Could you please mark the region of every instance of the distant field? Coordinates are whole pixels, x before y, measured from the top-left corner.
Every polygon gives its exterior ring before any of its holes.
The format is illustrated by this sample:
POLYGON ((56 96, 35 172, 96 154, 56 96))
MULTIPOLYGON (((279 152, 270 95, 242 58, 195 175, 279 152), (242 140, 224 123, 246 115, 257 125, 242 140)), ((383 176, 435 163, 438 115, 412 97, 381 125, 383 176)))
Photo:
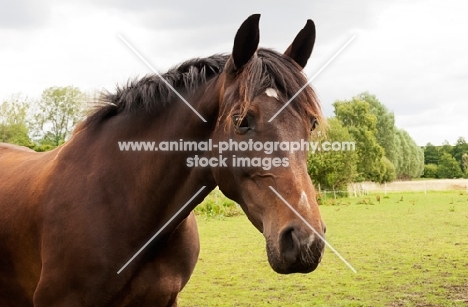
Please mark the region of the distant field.
POLYGON ((357 192, 358 195, 363 191, 369 191, 383 193, 386 191, 391 193, 394 192, 404 192, 417 191, 421 192, 428 191, 447 191, 451 190, 455 191, 468 192, 468 179, 418 179, 420 180, 402 181, 395 181, 390 183, 380 184, 372 182, 353 183, 349 185, 348 190, 351 193, 357 192))
POLYGON ((321 205, 321 211, 328 228, 327 239, 357 270, 356 275, 328 248, 320 266, 315 272, 305 275, 279 275, 273 272, 267 263, 264 238, 250 223, 244 215, 225 218, 208 218, 204 215, 198 217, 202 248, 200 258, 191 280, 180 296, 179 306, 399 306, 468 306, 468 194, 462 192, 395 193, 381 198, 381 204, 372 196, 332 200, 326 205, 321 205))

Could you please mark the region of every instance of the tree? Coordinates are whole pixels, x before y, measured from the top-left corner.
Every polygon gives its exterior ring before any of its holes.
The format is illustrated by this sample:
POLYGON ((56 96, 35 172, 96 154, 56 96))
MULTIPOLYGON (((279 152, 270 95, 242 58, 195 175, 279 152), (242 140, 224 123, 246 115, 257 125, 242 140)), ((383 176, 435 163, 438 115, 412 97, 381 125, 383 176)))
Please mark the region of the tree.
POLYGON ((452 155, 452 152, 453 148, 447 140, 444 140, 441 147, 439 149, 440 154, 444 153, 444 152, 449 154, 452 155))
POLYGON ((468 154, 468 144, 464 138, 463 137, 459 137, 455 145, 452 149, 452 154, 459 164, 461 169, 464 171, 465 171, 465 169, 463 163, 462 158, 464 154, 468 154))
POLYGON ((395 135, 397 139, 396 144, 398 145, 396 169, 397 177, 401 179, 405 179, 416 178, 420 177, 423 173, 424 169, 424 154, 423 150, 419 147, 406 131, 402 129, 397 129, 395 135))
POLYGON ((357 96, 359 100, 367 102, 369 105, 369 110, 376 118, 376 131, 375 136, 378 143, 384 150, 384 155, 393 163, 396 154, 395 151, 397 150, 395 146, 395 121, 394 114, 387 109, 385 105, 378 100, 375 95, 372 95, 367 92, 363 92, 357 96))
POLYGON ((382 157, 381 162, 383 166, 384 171, 383 176, 381 182, 390 182, 395 180, 396 178, 396 170, 394 165, 386 156, 382 157))
POLYGON ((425 147, 424 148, 424 163, 427 164, 433 164, 437 165, 439 161, 439 154, 440 156, 439 150, 437 147, 430 143, 427 143, 425 147))
POLYGON ((463 176, 462 172, 458 163, 449 153, 444 152, 441 156, 440 159, 438 167, 438 178, 459 178, 463 176))
POLYGON ((462 170, 464 173, 464 177, 468 177, 468 153, 466 153, 462 155, 462 170))
POLYGON ((32 147, 33 144, 29 136, 29 129, 27 119, 27 115, 29 106, 26 98, 20 94, 10 96, 12 97, 0 104, 0 142, 10 143, 25 146, 32 147))
MULTIPOLYGON (((310 151, 308 157, 308 172, 315 184, 320 184, 324 189, 342 190, 346 190, 348 184, 354 181, 357 174, 356 166, 358 157, 356 151, 320 151, 314 152, 310 151)), ((312 141, 322 143, 325 141, 334 142, 352 142, 354 141, 348 130, 335 118, 331 118, 328 122, 328 127, 324 130, 327 133, 315 134, 312 141)), ((321 131, 319 128, 317 131, 321 131)))
POLYGON ((382 182, 385 170, 381 160, 384 154, 384 151, 377 141, 376 136, 377 131, 376 127, 377 119, 375 115, 370 112, 370 106, 368 102, 361 100, 357 97, 353 97, 350 101, 336 101, 333 105, 335 109, 336 118, 340 121, 340 123, 348 129, 350 134, 356 142, 356 150, 358 157, 357 169, 358 173, 357 181, 369 180, 378 182, 382 182))
POLYGON ((50 145, 56 147, 63 143, 70 135, 77 122, 82 119, 84 112, 84 102, 87 96, 77 88, 72 86, 65 87, 51 87, 44 90, 40 100, 37 105, 38 111, 35 116, 35 127, 36 136, 41 144, 50 145))

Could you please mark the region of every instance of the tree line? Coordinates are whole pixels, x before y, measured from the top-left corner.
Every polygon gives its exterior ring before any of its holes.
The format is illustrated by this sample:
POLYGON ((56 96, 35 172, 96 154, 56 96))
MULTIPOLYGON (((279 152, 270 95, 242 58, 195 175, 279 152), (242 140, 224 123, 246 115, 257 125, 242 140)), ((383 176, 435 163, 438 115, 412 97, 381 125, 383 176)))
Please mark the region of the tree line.
POLYGON ((39 99, 33 100, 20 94, 16 94, 0 103, 0 142, 10 143, 28 147, 37 151, 44 151, 52 149, 62 144, 68 139, 77 123, 84 118, 86 109, 86 103, 90 96, 76 87, 70 86, 65 87, 51 87, 44 90, 39 99))
POLYGON ((339 100, 334 103, 334 116, 328 119, 327 123, 313 133, 313 138, 320 142, 327 140, 332 142, 353 141, 356 145, 356 151, 333 151, 309 153, 308 160, 308 172, 313 181, 325 189, 346 190, 349 183, 354 182, 371 181, 381 183, 393 181, 397 179, 404 180, 422 177, 424 170, 424 150, 420 148, 406 131, 395 126, 395 118, 393 113, 373 95, 364 92, 348 100, 339 100))
POLYGON ((423 177, 428 178, 468 178, 468 142, 461 136, 452 147, 446 140, 442 146, 435 146, 429 143, 424 147, 424 172, 423 177))

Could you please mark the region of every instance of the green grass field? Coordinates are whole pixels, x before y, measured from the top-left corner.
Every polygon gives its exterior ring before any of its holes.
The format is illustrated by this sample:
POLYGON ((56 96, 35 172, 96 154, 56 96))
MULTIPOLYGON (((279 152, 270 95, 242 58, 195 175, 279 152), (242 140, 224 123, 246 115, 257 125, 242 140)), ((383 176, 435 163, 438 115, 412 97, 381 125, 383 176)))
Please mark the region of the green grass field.
MULTIPOLYGON (((328 247, 321 264, 315 272, 309 274, 279 275, 272 271, 267 261, 264 238, 243 215, 228 214, 232 217, 221 218, 197 208, 201 245, 200 259, 189 283, 179 297, 179 305, 183 307, 194 306, 419 306, 468 306, 468 195, 463 192, 429 192, 428 194, 418 193, 395 193, 381 198, 380 204, 374 196, 330 200, 319 208, 328 227, 327 240, 358 271, 355 275, 328 247)), ((230 204, 218 199, 226 207, 230 208, 230 204)))

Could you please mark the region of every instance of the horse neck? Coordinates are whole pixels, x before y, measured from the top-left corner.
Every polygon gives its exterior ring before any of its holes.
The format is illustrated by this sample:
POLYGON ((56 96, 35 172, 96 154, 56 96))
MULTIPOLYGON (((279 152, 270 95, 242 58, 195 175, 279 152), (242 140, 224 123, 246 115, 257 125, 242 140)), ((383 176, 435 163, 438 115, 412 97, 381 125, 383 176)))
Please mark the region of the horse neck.
POLYGON ((195 194, 204 186, 203 190, 179 216, 184 217, 216 186, 210 168, 189 168, 186 164, 187 158, 193 156, 194 152, 128 151, 120 151, 119 142, 140 141, 154 142, 158 144, 169 141, 190 140, 202 141, 210 138, 216 124, 218 112, 219 88, 214 80, 201 87, 194 96, 188 99, 192 105, 208 122, 203 122, 193 111, 180 100, 172 101, 161 110, 152 114, 143 110, 115 116, 108 119, 100 127, 92 129, 88 128, 81 129, 64 149, 63 157, 67 156, 80 164, 81 172, 99 173, 95 187, 102 187, 105 183, 108 196, 120 210, 135 219, 135 224, 142 228, 146 219, 154 228, 161 221, 167 221, 195 194))

